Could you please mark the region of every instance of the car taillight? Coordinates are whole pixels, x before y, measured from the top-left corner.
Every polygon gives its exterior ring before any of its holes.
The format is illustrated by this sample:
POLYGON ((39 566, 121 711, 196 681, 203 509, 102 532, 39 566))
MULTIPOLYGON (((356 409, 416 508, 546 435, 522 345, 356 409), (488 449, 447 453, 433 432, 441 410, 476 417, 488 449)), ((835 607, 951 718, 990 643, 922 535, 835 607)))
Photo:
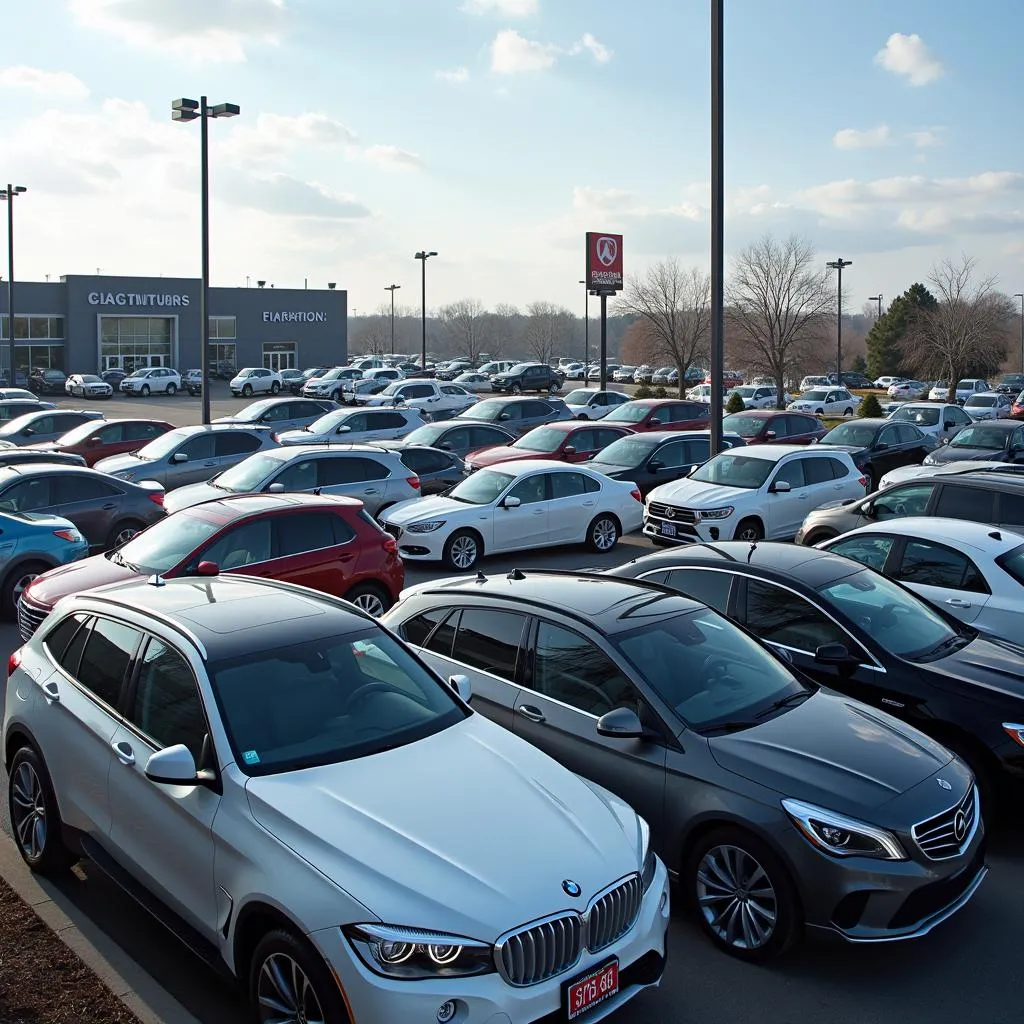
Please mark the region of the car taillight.
POLYGON ((53 531, 54 536, 71 543, 81 540, 81 535, 75 530, 60 529, 53 531))
POLYGON ((7 674, 9 678, 20 665, 22 660, 22 649, 20 648, 10 654, 7 669, 7 674))
POLYGON ((273 432, 270 435, 271 439, 276 443, 280 443, 280 438, 279 433, 273 432))
POLYGON ((866 488, 869 482, 869 478, 863 474, 859 479, 860 485, 866 488))
POLYGON ((417 476, 411 476, 406 479, 407 484, 414 489, 419 490, 421 486, 420 478, 417 476))
POLYGON ((382 545, 384 551, 390 554, 396 554, 398 551, 398 545, 396 539, 388 534, 383 540, 382 545))
POLYGON ((630 491, 632 497, 639 502, 643 503, 643 498, 641 492, 638 488, 635 488, 630 491))
POLYGON ((152 501, 163 508, 164 503, 164 492, 160 491, 161 492, 149 492, 148 497, 152 501))

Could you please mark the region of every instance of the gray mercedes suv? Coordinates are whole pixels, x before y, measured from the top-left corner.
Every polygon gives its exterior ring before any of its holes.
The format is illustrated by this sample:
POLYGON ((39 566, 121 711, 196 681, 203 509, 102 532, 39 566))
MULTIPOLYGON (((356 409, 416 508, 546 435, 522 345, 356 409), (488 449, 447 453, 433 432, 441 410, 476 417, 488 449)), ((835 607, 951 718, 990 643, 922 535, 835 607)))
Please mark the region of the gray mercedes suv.
POLYGON ((836 934, 851 942, 882 942, 921 936, 965 906, 985 878, 984 835, 975 782, 969 769, 944 747, 886 714, 818 687, 796 674, 790 664, 720 614, 661 585, 600 575, 516 570, 506 576, 454 578, 412 587, 383 619, 442 673, 469 675, 475 709, 537 746, 570 769, 618 794, 649 820, 655 849, 681 882, 681 894, 716 945, 743 960, 765 961, 793 944, 804 931, 836 934))

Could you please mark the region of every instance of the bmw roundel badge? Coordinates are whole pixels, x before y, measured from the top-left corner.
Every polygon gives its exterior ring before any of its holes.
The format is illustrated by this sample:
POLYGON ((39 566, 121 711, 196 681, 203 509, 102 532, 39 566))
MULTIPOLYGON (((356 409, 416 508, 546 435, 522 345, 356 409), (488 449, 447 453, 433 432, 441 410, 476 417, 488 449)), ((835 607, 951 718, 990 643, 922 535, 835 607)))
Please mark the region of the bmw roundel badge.
POLYGON ((582 891, 581 886, 576 882, 570 879, 562 880, 562 889, 569 897, 579 897, 582 891))

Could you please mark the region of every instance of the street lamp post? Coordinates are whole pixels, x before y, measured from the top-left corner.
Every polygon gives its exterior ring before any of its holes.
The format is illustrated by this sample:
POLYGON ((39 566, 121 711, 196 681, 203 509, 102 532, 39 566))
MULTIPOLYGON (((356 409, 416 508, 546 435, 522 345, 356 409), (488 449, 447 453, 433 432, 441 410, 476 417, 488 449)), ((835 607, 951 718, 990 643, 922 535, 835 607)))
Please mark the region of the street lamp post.
MULTIPOLYGON (((711 0, 710 56, 711 136, 710 160, 711 197, 710 220, 710 360, 711 382, 710 409, 710 454, 717 455, 723 448, 724 308, 724 0, 711 0)), ((683 386, 686 381, 680 380, 678 385, 683 386)))
POLYGON ((27 191, 26 187, 13 185, 8 183, 7 188, 0 191, 0 201, 6 201, 8 205, 7 213, 8 229, 8 280, 7 284, 8 302, 9 374, 9 386, 14 387, 17 382, 15 378, 15 343, 14 320, 14 224, 13 213, 14 199, 27 191))
POLYGON ((582 280, 577 283, 584 286, 585 307, 584 308, 585 340, 584 363, 584 383, 587 380, 589 371, 589 291, 586 280, 582 280))
POLYGON ((841 376, 842 372, 842 270, 851 265, 852 261, 839 258, 836 260, 827 262, 827 267, 836 270, 838 276, 837 293, 838 297, 837 314, 837 377, 836 382, 837 386, 841 386, 842 382, 841 376))
POLYGON ((201 389, 202 422, 209 425, 211 417, 208 380, 209 368, 209 318, 207 313, 209 284, 209 171, 208 148, 208 122, 210 118, 230 117, 237 116, 240 112, 239 106, 232 103, 209 104, 204 94, 198 102, 184 97, 172 101, 172 121, 187 122, 200 118, 201 206, 201 281, 199 305, 200 329, 200 362, 203 385, 201 389))
POLYGON ((882 308, 883 296, 880 292, 877 296, 870 296, 869 301, 877 302, 878 311, 877 316, 879 320, 882 315, 882 308))
POLYGON ((1024 293, 1016 293, 1014 297, 1021 299, 1021 372, 1024 373, 1024 293))
POLYGON ((391 295, 390 330, 390 353, 393 358, 395 351, 395 291, 402 287, 394 283, 388 286, 385 286, 385 290, 389 291, 391 295))
POLYGON ((439 254, 435 251, 422 250, 414 254, 415 259, 422 261, 422 289, 421 293, 422 301, 421 324, 422 329, 421 348, 421 371, 426 377, 426 363, 427 359, 426 340, 426 265, 428 259, 439 254))

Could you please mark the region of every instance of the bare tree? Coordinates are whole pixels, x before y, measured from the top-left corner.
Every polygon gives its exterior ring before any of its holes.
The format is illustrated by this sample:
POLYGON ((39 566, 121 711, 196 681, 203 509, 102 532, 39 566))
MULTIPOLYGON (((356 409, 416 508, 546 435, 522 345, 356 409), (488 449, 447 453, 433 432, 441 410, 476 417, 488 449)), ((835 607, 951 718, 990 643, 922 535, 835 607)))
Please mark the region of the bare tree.
POLYGON ((451 338, 454 351, 475 363, 479 358, 481 352, 486 350, 488 346, 486 338, 488 325, 485 307, 478 299, 465 298, 444 306, 439 311, 439 318, 451 338))
POLYGON ((682 268, 676 258, 670 258, 653 265, 644 276, 630 279, 626 289, 616 305, 616 313, 635 316, 655 351, 676 366, 679 376, 678 384, 680 398, 685 391, 687 370, 706 354, 710 335, 710 276, 696 268, 682 268))
POLYGON ((354 330, 350 345, 356 351, 369 355, 380 356, 389 351, 390 343, 390 308, 387 317, 381 314, 361 318, 354 330))
POLYGON ((488 353, 491 358, 499 359, 518 348, 517 343, 522 333, 523 317, 517 307, 511 304, 499 303, 494 310, 486 315, 488 344, 488 353))
POLYGON ((1009 326, 1016 313, 1009 297, 995 290, 995 277, 978 278, 976 261, 963 254, 958 262, 948 258, 933 266, 928 278, 938 303, 936 308, 918 310, 909 328, 903 347, 909 363, 916 372, 949 378, 948 402, 955 401, 956 383, 971 370, 986 374, 998 368, 1006 354, 1009 326))
POLYGON ((524 336, 528 349, 535 359, 542 362, 549 362, 556 353, 563 351, 573 338, 575 318, 567 309, 548 302, 534 302, 527 306, 524 332, 524 336))
POLYGON ((771 376, 775 382, 780 405, 785 395, 785 382, 814 351, 829 323, 835 308, 835 290, 823 267, 819 269, 815 250, 808 241, 793 235, 781 243, 769 234, 739 253, 735 261, 727 299, 727 317, 751 367, 771 376))

